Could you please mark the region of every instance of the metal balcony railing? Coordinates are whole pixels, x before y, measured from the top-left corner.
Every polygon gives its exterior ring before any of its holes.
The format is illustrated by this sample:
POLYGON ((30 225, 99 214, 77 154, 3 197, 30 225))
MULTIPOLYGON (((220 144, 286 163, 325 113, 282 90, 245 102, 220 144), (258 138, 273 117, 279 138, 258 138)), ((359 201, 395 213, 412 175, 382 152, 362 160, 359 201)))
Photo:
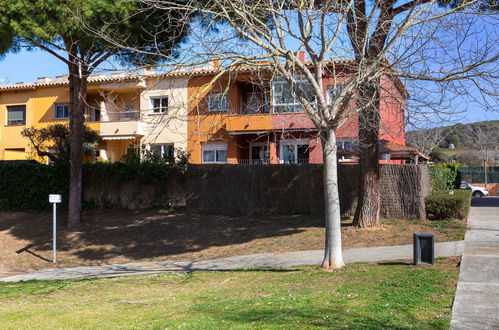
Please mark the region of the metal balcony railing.
POLYGON ((266 165, 270 164, 270 160, 268 159, 239 159, 238 162, 239 165, 266 165))
POLYGON ((239 112, 238 110, 237 114, 244 115, 266 114, 270 112, 270 108, 269 104, 263 104, 254 106, 244 105, 240 107, 239 108, 239 112))
POLYGON ((300 158, 298 159, 281 159, 281 164, 308 164, 310 163, 310 159, 308 158, 300 158))
POLYGON ((105 122, 108 121, 137 121, 141 119, 141 112, 137 110, 136 110, 131 111, 109 112, 107 112, 107 119, 105 116, 101 116, 101 121, 105 122))

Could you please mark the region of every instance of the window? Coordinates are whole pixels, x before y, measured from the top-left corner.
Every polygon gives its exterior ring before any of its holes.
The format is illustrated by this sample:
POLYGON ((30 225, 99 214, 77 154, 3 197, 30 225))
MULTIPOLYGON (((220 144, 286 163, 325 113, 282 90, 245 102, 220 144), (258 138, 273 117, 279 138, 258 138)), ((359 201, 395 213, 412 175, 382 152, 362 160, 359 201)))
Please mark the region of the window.
POLYGON ((340 139, 338 140, 337 141, 337 149, 340 150, 353 150, 357 148, 357 143, 355 140, 347 139, 340 139))
POLYGON ((470 184, 466 182, 462 181, 461 180, 460 189, 471 189, 470 184))
POLYGON ((70 107, 69 104, 55 104, 55 109, 54 118, 57 119, 65 119, 69 118, 69 111, 70 107))
MULTIPOLYGON (((277 79, 272 82, 273 90, 273 106, 274 112, 278 113, 285 112, 304 112, 304 109, 299 100, 298 96, 294 94, 292 89, 288 82, 281 79, 277 79)), ((303 78, 295 82, 295 88, 303 93, 307 101, 314 104, 316 103, 316 98, 312 86, 307 82, 303 78)))
POLYGON ((251 92, 246 94, 246 103, 243 107, 243 113, 248 114, 269 113, 269 100, 267 95, 263 92, 251 92))
POLYGON ((88 106, 86 120, 96 122, 100 121, 100 105, 96 104, 95 104, 89 107, 88 106))
POLYGON ((150 147, 150 151, 156 156, 162 158, 174 158, 174 148, 173 144, 162 144, 160 145, 151 145, 150 147))
POLYGON ((287 140, 281 141, 280 150, 280 162, 284 164, 290 164, 309 163, 309 141, 306 139, 298 139, 296 140, 287 140))
POLYGON ((343 90, 343 86, 339 86, 337 85, 335 89, 333 85, 329 85, 328 87, 327 85, 327 100, 328 104, 331 104, 334 98, 336 98, 340 95, 343 90))
POLYGON ((212 93, 208 95, 208 111, 228 111, 229 109, 228 95, 227 94, 217 93, 212 93))
POLYGON ((204 143, 202 149, 203 163, 227 163, 227 143, 204 143))
POLYGON ((250 146, 250 159, 252 164, 268 164, 270 159, 270 152, 269 145, 267 144, 255 144, 250 146))
POLYGON ((153 109, 153 113, 167 113, 168 111, 168 97, 164 96, 165 97, 159 97, 151 98, 152 107, 153 109))
POLYGON ((25 125, 26 123, 26 106, 24 105, 20 105, 16 106, 7 106, 7 121, 8 125, 25 125))
POLYGON ((96 121, 96 122, 100 121, 100 114, 101 112, 100 105, 96 104, 91 107, 91 121, 96 121))

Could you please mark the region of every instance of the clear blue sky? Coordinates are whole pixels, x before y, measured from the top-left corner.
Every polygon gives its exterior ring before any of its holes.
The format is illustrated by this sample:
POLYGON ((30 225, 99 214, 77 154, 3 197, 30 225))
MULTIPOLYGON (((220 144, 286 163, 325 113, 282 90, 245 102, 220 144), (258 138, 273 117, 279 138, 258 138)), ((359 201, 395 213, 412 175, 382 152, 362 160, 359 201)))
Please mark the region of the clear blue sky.
MULTIPOLYGON (((0 84, 11 84, 22 81, 27 82, 35 82, 37 77, 53 77, 67 73, 67 67, 64 63, 53 56, 43 51, 36 50, 31 52, 23 51, 16 54, 7 54, 0 62, 0 84)), ((457 121, 462 123, 489 120, 499 120, 499 107, 497 112, 488 112, 482 109, 480 106, 469 103, 464 98, 463 103, 463 109, 468 109, 457 121)), ((102 68, 111 68, 112 64, 106 64, 102 68)), ((456 122, 449 122, 450 125, 456 122)))

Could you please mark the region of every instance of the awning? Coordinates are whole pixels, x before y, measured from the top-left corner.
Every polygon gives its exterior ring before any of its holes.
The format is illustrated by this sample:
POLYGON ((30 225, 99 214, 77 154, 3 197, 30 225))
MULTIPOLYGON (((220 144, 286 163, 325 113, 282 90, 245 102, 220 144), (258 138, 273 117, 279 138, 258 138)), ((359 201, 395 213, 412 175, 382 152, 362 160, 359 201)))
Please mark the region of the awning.
POLYGON ((255 134, 267 134, 272 132, 270 131, 228 131, 229 135, 238 135, 255 134))
POLYGON ((313 132, 317 132, 317 129, 311 128, 302 128, 300 129, 274 129, 255 131, 228 131, 229 136, 230 135, 237 135, 256 134, 260 135, 263 134, 280 133, 285 132, 283 133, 294 132, 303 132, 308 133, 313 132))
POLYGON ((105 140, 135 140, 136 137, 132 135, 127 135, 129 136, 102 136, 102 139, 105 140))

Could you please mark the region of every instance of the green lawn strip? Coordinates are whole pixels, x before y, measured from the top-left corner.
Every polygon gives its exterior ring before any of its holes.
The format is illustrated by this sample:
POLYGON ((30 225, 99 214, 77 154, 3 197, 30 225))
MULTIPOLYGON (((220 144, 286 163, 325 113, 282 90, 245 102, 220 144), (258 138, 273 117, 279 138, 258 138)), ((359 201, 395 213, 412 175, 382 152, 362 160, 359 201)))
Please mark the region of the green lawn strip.
POLYGON ((342 269, 328 274, 317 267, 303 267, 288 269, 265 269, 224 272, 198 272, 190 274, 168 274, 85 280, 38 282, 6 283, 0 284, 0 316, 3 328, 176 328, 205 329, 225 327, 232 328, 306 328, 341 327, 374 329, 381 328, 448 328, 450 318, 450 310, 458 275, 455 259, 439 259, 434 267, 417 267, 402 263, 368 264, 362 263, 350 265, 342 269))
POLYGON ((463 240, 465 235, 466 229, 466 222, 458 220, 442 220, 438 221, 429 221, 426 225, 430 227, 437 228, 439 232, 443 233, 449 237, 453 240, 463 240))
POLYGON ((407 224, 418 224, 430 228, 435 228, 438 232, 447 236, 448 237, 442 241, 452 241, 463 240, 466 230, 466 222, 461 220, 435 220, 422 222, 418 220, 390 220, 384 219, 381 224, 396 226, 402 231, 407 231, 407 224))

